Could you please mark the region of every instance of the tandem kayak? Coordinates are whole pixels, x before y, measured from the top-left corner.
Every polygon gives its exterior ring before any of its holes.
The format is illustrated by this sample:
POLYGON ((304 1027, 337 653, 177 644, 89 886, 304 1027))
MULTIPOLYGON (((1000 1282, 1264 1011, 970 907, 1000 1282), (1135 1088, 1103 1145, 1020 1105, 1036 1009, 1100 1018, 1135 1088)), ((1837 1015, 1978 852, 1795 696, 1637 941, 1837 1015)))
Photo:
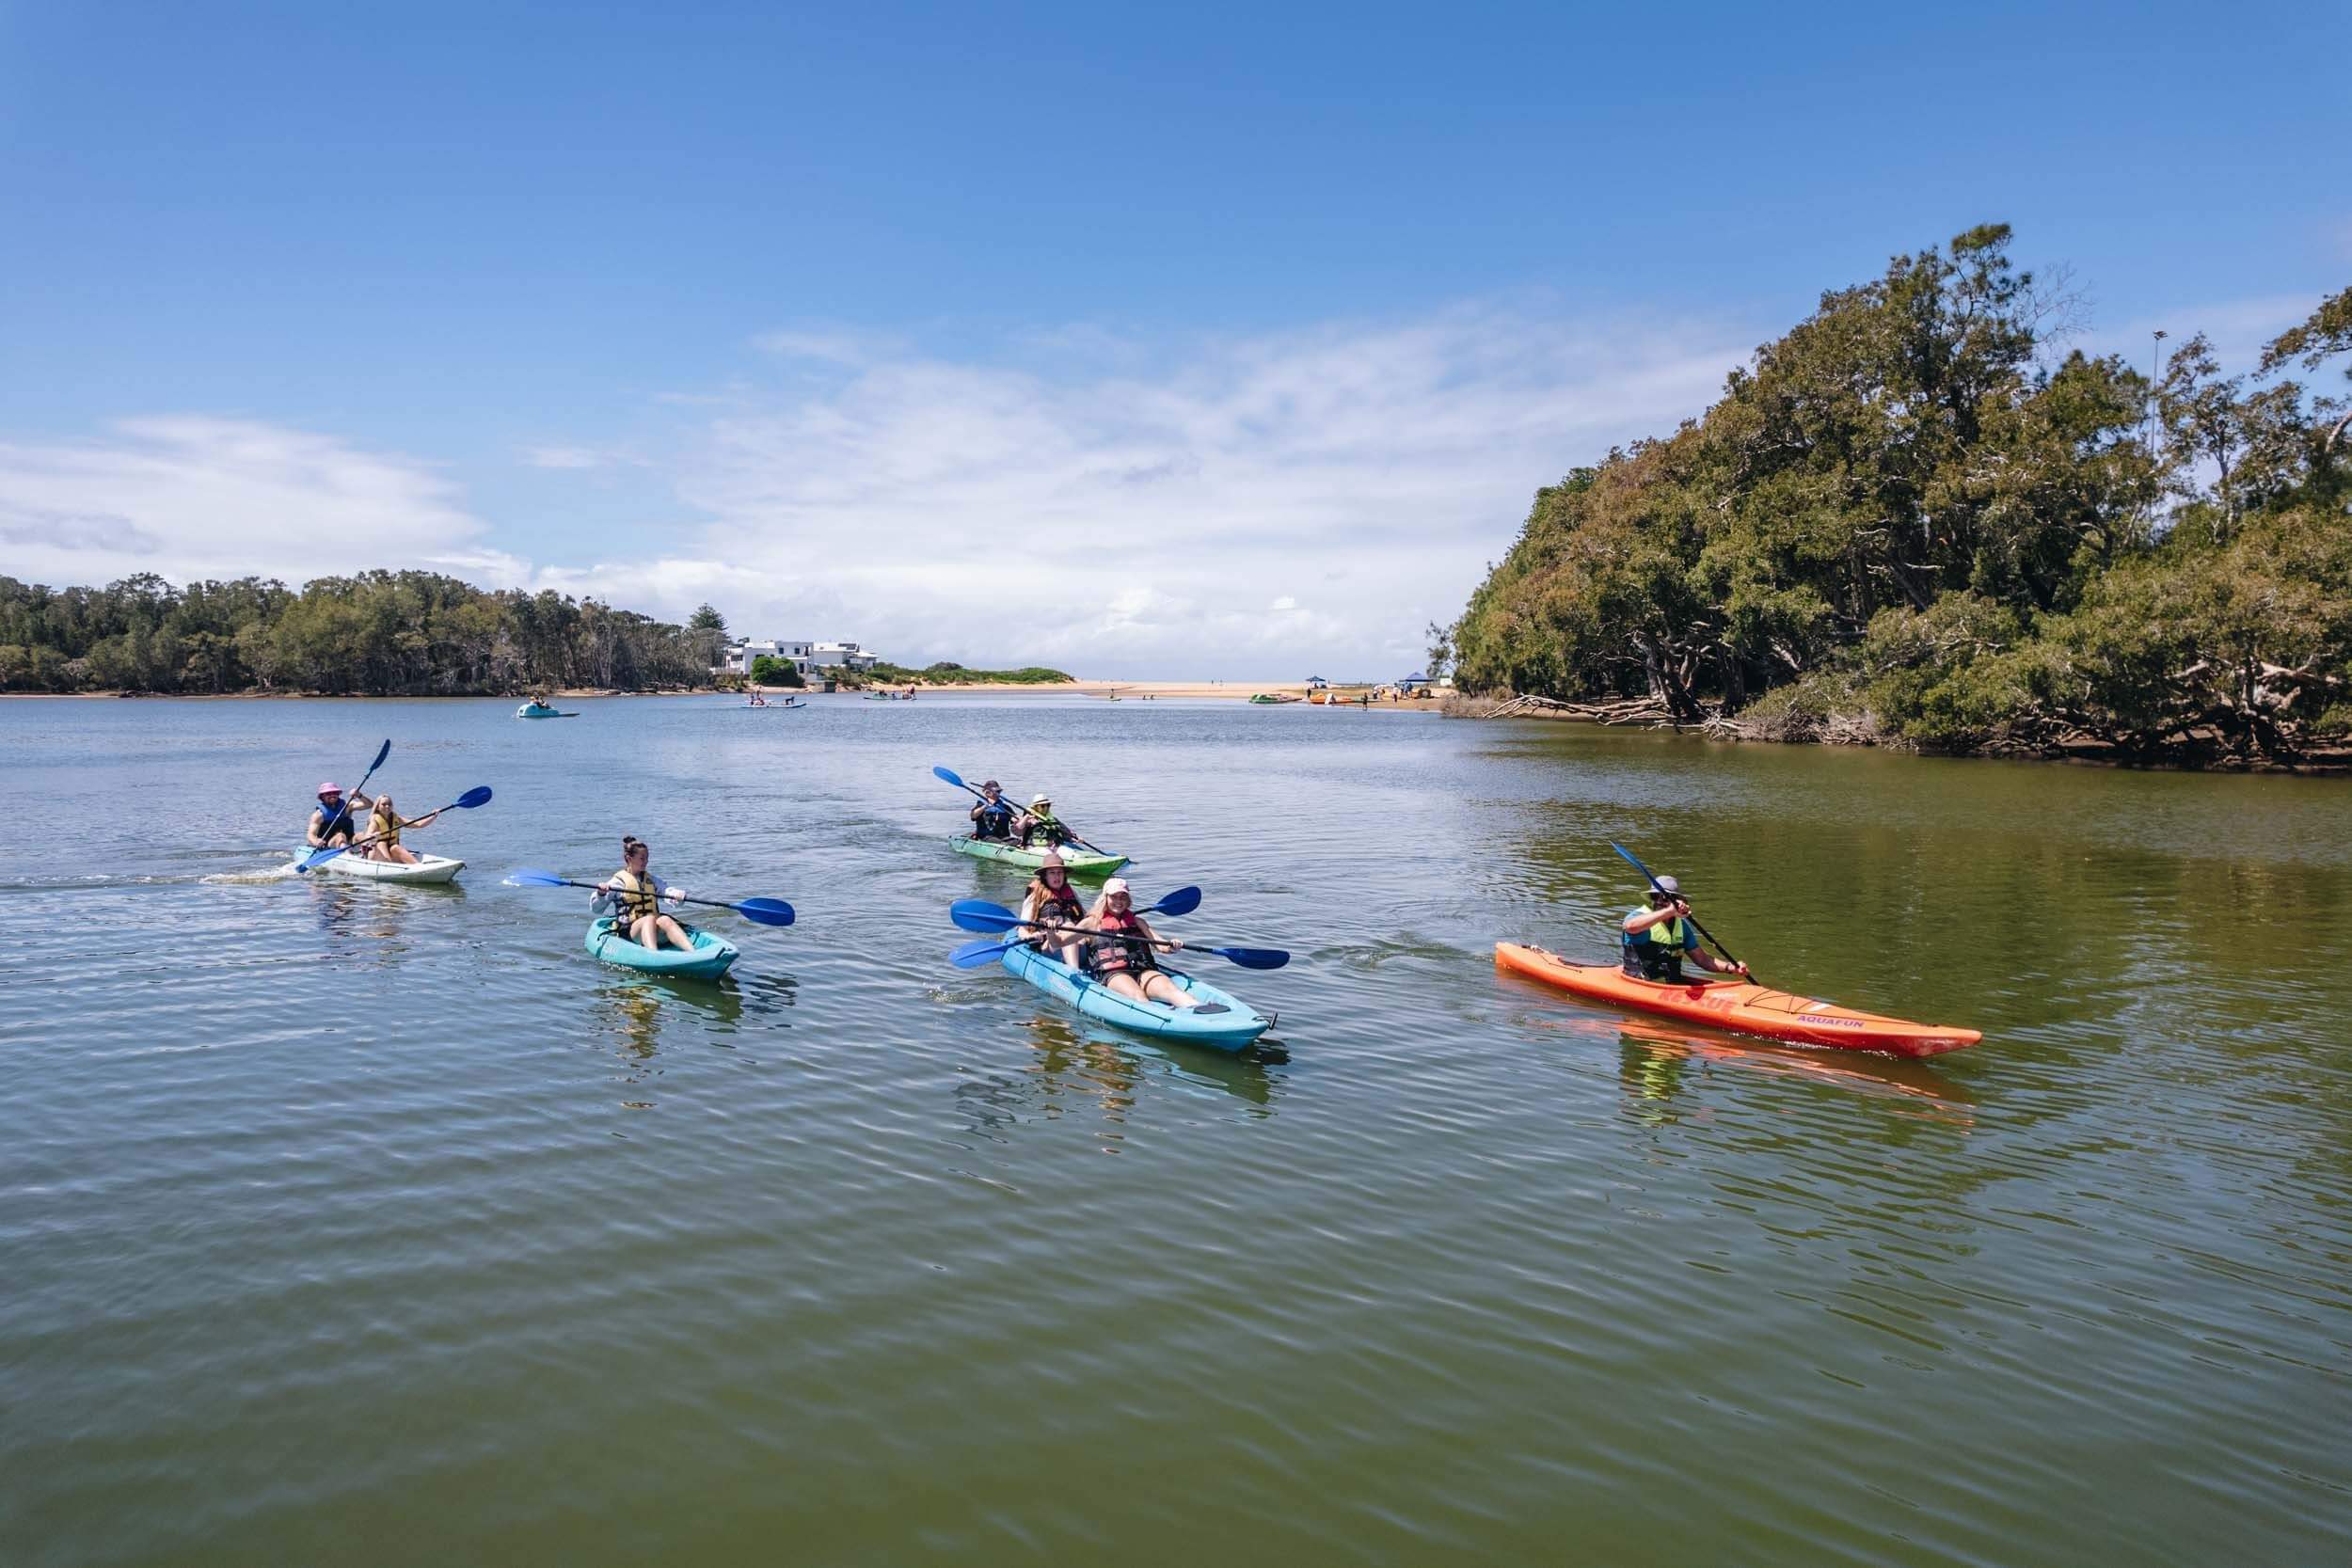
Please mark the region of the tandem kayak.
POLYGON ((516 711, 515 718, 532 720, 579 717, 578 712, 566 712, 527 702, 516 711))
POLYGON ((588 953, 605 962, 648 974, 689 978, 716 978, 723 974, 739 955, 739 950, 731 942, 697 927, 684 927, 693 945, 686 951, 666 946, 652 951, 614 931, 612 917, 600 917, 589 925, 583 941, 588 953))
POLYGON ((1919 1023, 1862 1012, 1745 981, 1660 983, 1628 975, 1615 964, 1576 964, 1540 948, 1499 942, 1494 952, 1498 969, 1561 989, 1589 1000, 1769 1038, 1822 1047, 1923 1057, 1976 1044, 1982 1036, 1976 1030, 1919 1023))
MULTIPOLYGON (((434 856, 421 856, 415 864, 364 859, 355 852, 342 853, 311 868, 311 874, 331 874, 388 883, 417 885, 449 884, 465 866, 464 861, 434 856)), ((296 864, 316 851, 306 844, 294 847, 296 864)))
POLYGON ((1087 1016, 1138 1034, 1189 1043, 1225 1052, 1238 1052, 1254 1041, 1275 1022, 1225 992, 1192 975, 1163 970, 1181 989, 1207 1000, 1204 1008, 1183 1008, 1121 996, 1086 974, 1026 946, 1013 946, 1003 954, 1002 967, 1087 1016))
MULTIPOLYGON (((976 839, 969 835, 955 835, 947 841, 957 852, 986 860, 996 861, 1032 870, 1041 867, 1047 849, 1027 848, 1004 841, 976 839)), ((1096 854, 1067 846, 1058 851, 1069 876, 1075 877, 1107 878, 1127 863, 1127 857, 1096 854)))

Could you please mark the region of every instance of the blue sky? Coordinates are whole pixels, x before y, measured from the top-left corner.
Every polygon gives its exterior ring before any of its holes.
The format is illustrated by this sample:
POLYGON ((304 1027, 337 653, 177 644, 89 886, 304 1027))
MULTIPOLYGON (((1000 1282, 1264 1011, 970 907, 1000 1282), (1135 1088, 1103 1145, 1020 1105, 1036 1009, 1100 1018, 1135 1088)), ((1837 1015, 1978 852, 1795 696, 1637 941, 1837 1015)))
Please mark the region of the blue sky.
POLYGON ((2071 265, 2092 304, 2092 347, 2204 328, 2239 353, 2352 277, 2352 196, 2336 177, 2352 122, 2341 43, 2352 7, 2041 8, 1096 7, 257 7, 0 5, 0 572, 51 581, 431 564, 490 583, 548 584, 671 614, 708 596, 748 631, 858 638, 904 657, 1045 658, 1095 674, 1276 676, 1302 665, 1396 673, 1507 544, 1537 483, 1704 406, 1731 362, 1887 258, 1989 218, 2011 222, 2026 263, 2071 265))

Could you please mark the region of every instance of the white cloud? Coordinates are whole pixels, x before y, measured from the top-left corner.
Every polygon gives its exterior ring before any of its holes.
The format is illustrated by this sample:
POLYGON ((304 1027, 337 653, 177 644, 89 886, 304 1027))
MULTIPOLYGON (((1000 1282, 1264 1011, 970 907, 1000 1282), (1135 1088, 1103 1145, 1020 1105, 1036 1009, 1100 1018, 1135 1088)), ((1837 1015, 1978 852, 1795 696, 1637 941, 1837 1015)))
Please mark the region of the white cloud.
POLYGON ((676 465, 681 498, 719 519, 710 534, 746 578, 723 605, 734 623, 789 635, 853 635, 904 660, 1037 658, 1090 673, 1279 674, 1303 659, 1375 674, 1418 653, 1425 622, 1452 618, 1488 561, 1505 547, 1535 488, 1621 441, 1667 431, 1708 402, 1743 352, 1740 333, 1596 325, 1494 307, 1459 309, 1414 325, 1346 325, 1201 343, 1173 355, 1065 327, 1051 335, 1049 371, 1021 359, 1034 338, 993 363, 896 351, 870 355, 830 384, 739 394, 676 465), (1270 583, 1345 577, 1342 611, 1302 610, 1270 583), (836 606, 841 622, 810 625, 816 605, 836 606))
MULTIPOLYGON (((50 582, 98 582, 143 569, 173 578, 275 575, 294 580, 367 566, 434 566, 487 585, 555 588, 675 618, 707 598, 750 634, 855 638, 898 660, 1046 661, 1089 675, 1387 675, 1419 665, 1425 622, 1450 619, 1523 516, 1534 489, 1622 441, 1668 431, 1715 396, 1747 333, 1568 320, 1538 309, 1486 305, 1406 324, 1344 324, 1174 345, 1069 325, 1012 338, 993 356, 948 358, 866 333, 771 334, 771 351, 825 366, 781 364, 768 385, 714 380, 659 400, 691 413, 688 436, 664 451, 633 446, 625 461, 673 484, 657 559, 581 557, 567 536, 532 561, 467 510, 452 479, 421 460, 278 424, 197 417, 131 420, 85 444, 0 445, 0 570, 50 582), (1280 588, 1321 583, 1313 605, 1280 588)), ((623 461, 606 445, 553 442, 525 451, 528 465, 559 472, 623 461)))
POLYGON ((251 420, 181 415, 119 420, 102 439, 72 444, 0 444, 0 571, 56 585, 102 583, 135 572, 155 572, 176 581, 258 574, 297 579, 386 564, 424 565, 471 578, 521 573, 523 563, 487 545, 485 526, 457 504, 455 485, 433 468, 405 455, 367 451, 337 437, 251 420))

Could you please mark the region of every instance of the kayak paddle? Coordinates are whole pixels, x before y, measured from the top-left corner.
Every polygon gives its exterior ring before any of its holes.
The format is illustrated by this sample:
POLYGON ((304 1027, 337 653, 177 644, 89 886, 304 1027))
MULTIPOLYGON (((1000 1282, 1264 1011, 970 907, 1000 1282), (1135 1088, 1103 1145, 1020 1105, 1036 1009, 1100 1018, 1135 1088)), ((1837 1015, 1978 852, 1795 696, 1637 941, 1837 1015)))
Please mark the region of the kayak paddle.
MULTIPOLYGON (((986 797, 980 790, 965 782, 957 774, 942 766, 934 766, 931 771, 938 778, 955 786, 965 790, 981 800, 985 800, 986 797)), ((1073 833, 1070 842, 1099 855, 1107 856, 1108 852, 1073 833)), ((1063 832, 1069 832, 1067 824, 1062 824, 1063 832)), ((1010 806, 1011 802, 1008 800, 1003 803, 1010 806)))
MULTIPOLYGON (((789 904, 780 899, 765 897, 754 897, 736 902, 680 896, 671 901, 731 910, 755 923, 776 927, 787 927, 795 923, 795 912, 789 904)), ((511 873, 504 880, 508 885, 576 888, 595 892, 598 885, 564 879, 544 870, 522 868, 511 873)))
MULTIPOLYGON (((1023 924, 1018 914, 1003 906, 980 899, 958 900, 951 908, 951 917, 960 927, 972 931, 1007 932, 1023 924)), ((1134 910, 1136 914, 1161 913, 1172 916, 1183 916, 1198 909, 1201 900, 1200 889, 1186 886, 1171 892, 1155 904, 1134 910)))
MULTIPOLYGON (((1286 966, 1292 957, 1287 951, 1242 947, 1206 946, 1184 942, 1180 949, 1186 954, 1206 954, 1219 957, 1247 969, 1272 970, 1286 966)), ((983 940, 966 943, 950 952, 950 961, 958 968, 979 968, 1011 948, 1025 945, 1020 942, 988 942, 983 940)), ((1104 935, 1072 927, 1045 926, 1031 928, 1085 938, 1104 935)))
MULTIPOLYGON (((373 834, 353 840, 349 843, 315 851, 295 864, 297 872, 306 872, 338 856, 361 846, 377 841, 385 835, 373 834)), ((425 815, 428 818, 449 809, 472 809, 487 803, 493 798, 489 786, 477 786, 449 804, 425 815)))
MULTIPOLYGON (((1643 863, 1623 847, 1612 841, 1611 846, 1617 853, 1643 874, 1652 889, 1663 894, 1665 890, 1661 886, 1657 878, 1643 863)), ((1738 966, 1739 960, 1693 917, 1685 916, 1702 938, 1714 946, 1726 961, 1738 966)))

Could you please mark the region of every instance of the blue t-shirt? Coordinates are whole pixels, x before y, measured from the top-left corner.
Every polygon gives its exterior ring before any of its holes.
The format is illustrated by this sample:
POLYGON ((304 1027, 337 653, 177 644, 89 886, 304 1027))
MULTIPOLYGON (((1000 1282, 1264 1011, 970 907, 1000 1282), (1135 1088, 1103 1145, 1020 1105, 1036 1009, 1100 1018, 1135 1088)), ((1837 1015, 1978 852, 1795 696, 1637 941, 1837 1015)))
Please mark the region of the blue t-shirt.
MULTIPOLYGON (((1628 945, 1649 944, 1667 945, 1661 931, 1664 922, 1639 933, 1621 932, 1623 942, 1628 945)), ((1696 930, 1690 919, 1682 918, 1683 950, 1696 952, 1702 943, 1696 930)), ((1629 911, 1628 917, 1653 912, 1646 905, 1629 911)))

